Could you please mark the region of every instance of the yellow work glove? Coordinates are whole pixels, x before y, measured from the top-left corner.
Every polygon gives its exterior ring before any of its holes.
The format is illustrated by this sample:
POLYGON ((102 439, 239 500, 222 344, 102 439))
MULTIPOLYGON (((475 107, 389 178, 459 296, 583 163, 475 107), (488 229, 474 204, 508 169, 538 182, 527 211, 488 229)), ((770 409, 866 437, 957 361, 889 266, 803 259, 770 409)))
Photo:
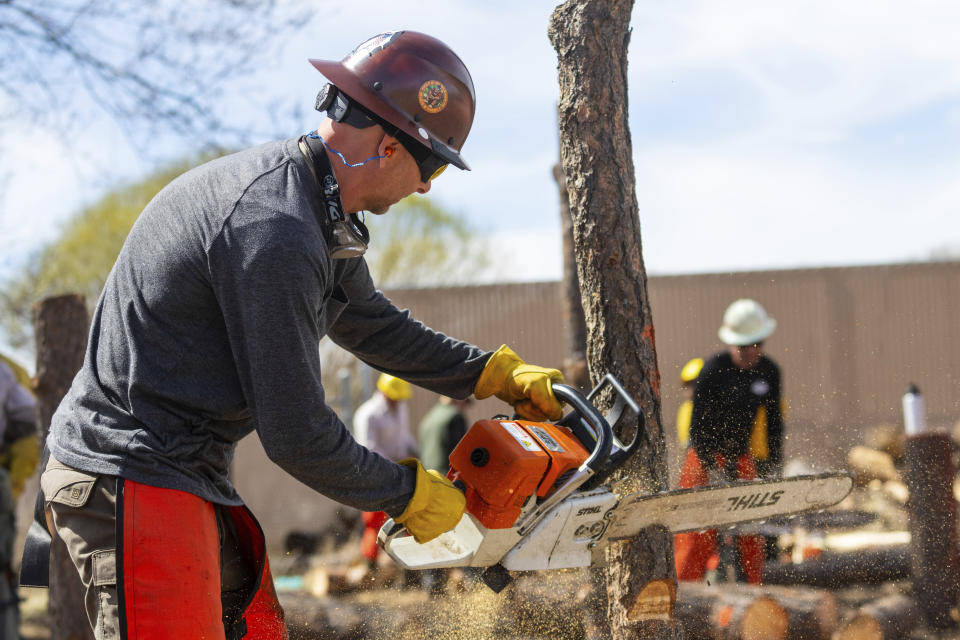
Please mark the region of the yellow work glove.
POLYGON ((418 543, 423 544, 454 528, 461 518, 465 508, 465 495, 436 470, 425 470, 420 461, 414 458, 406 458, 398 463, 416 470, 416 484, 413 496, 402 513, 393 520, 398 523, 403 524, 418 543))
POLYGON ((552 383, 564 383, 563 375, 559 370, 526 364, 507 346, 503 345, 490 357, 475 386, 474 394, 477 399, 483 399, 493 395, 514 407, 518 414, 527 419, 538 421, 549 420, 557 420, 561 418, 563 404, 555 398, 552 388, 552 383))

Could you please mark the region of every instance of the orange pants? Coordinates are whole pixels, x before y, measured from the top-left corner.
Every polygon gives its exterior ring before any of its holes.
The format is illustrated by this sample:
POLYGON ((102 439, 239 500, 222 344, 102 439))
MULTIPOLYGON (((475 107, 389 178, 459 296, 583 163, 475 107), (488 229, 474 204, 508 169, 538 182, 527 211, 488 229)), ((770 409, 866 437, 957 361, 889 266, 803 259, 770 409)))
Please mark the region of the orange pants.
POLYGON ((362 519, 364 526, 364 531, 361 543, 361 552, 363 556, 372 562, 377 560, 379 549, 377 542, 378 532, 388 518, 387 513, 382 512, 362 512, 362 519))
POLYGON ((242 637, 252 640, 286 640, 288 636, 267 560, 264 537, 258 523, 246 507, 224 507, 236 531, 237 552, 243 555, 253 572, 253 579, 238 612, 222 610, 220 538, 214 504, 186 492, 159 488, 121 479, 118 483, 116 512, 120 522, 117 528, 116 562, 121 638, 125 640, 165 640, 173 638, 193 638, 209 640, 229 640, 242 637))
MULTIPOLYGON (((676 571, 678 580, 698 581, 703 579, 708 561, 717 554, 716 530, 675 534, 674 551, 676 571)), ((764 555, 764 537, 755 535, 740 535, 738 539, 741 567, 749 583, 759 584, 762 578, 764 555)), ((679 482, 679 488, 690 488, 707 485, 708 477, 700 459, 693 447, 688 447, 679 482)), ((748 452, 737 459, 738 478, 747 480, 757 478, 755 462, 748 452)), ((715 461, 718 468, 725 468, 723 456, 717 455, 715 461)))

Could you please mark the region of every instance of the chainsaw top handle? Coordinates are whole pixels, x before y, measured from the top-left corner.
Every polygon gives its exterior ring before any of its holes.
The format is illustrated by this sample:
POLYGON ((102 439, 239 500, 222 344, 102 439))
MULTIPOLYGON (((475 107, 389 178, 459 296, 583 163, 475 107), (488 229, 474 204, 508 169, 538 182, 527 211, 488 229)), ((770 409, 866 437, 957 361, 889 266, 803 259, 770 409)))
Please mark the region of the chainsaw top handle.
POLYGON ((583 465, 595 473, 599 471, 610 456, 614 437, 611 426, 601 413, 575 388, 566 384, 554 383, 552 389, 555 396, 566 403, 584 420, 592 427, 597 436, 597 440, 592 452, 583 465))

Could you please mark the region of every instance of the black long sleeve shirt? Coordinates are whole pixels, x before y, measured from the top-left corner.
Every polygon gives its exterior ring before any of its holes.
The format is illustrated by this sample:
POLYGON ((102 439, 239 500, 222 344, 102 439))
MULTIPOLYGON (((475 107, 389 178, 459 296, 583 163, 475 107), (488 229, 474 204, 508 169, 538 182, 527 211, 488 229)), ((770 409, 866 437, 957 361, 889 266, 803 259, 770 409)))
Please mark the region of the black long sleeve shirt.
POLYGON ((769 461, 777 467, 782 461, 783 421, 781 411, 781 376, 779 366, 771 359, 764 355, 756 366, 748 370, 742 370, 734 364, 729 353, 721 352, 711 357, 704 365, 697 380, 694 396, 691 424, 691 442, 703 464, 709 467, 714 465, 716 454, 723 455, 728 464, 734 463, 735 459, 750 450, 750 437, 756 414, 761 406, 765 407, 767 415, 769 461))

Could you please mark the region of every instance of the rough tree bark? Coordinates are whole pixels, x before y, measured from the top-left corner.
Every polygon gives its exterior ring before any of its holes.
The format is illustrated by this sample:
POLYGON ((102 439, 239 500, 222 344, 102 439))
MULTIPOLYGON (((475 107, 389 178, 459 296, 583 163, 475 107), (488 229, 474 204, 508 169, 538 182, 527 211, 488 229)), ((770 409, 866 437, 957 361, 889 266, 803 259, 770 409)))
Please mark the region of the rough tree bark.
POLYGON ((563 365, 563 372, 567 383, 580 389, 589 391, 590 381, 586 361, 586 322, 582 305, 574 251, 573 224, 570 212, 566 183, 562 166, 558 164, 553 167, 553 174, 558 186, 560 202, 560 211, 562 235, 564 304, 563 309, 565 323, 568 328, 568 340, 563 365))
MULTIPOLYGON (((660 395, 652 319, 643 260, 627 110, 627 50, 632 0, 569 0, 553 11, 548 34, 557 52, 560 89, 559 114, 562 163, 570 202, 578 276, 588 330, 587 357, 591 378, 595 383, 607 372, 613 373, 644 409, 647 425, 636 453, 616 482, 619 491, 657 491, 667 488, 665 449, 660 413, 660 395)), ((666 531, 650 529, 629 542, 613 545, 608 552, 608 617, 613 638, 665 638, 674 636, 673 610, 676 594, 671 537, 666 531)))
MULTIPOLYGON (((41 435, 42 440, 46 438, 53 414, 70 386, 75 375, 82 365, 86 344, 88 322, 84 297, 77 295, 63 295, 42 300, 34 307, 34 325, 37 351, 36 388, 41 435)), ((56 538, 51 548, 50 569, 50 593, 49 606, 51 622, 51 639, 56 640, 93 640, 94 636, 86 617, 83 586, 62 541, 56 538)))

